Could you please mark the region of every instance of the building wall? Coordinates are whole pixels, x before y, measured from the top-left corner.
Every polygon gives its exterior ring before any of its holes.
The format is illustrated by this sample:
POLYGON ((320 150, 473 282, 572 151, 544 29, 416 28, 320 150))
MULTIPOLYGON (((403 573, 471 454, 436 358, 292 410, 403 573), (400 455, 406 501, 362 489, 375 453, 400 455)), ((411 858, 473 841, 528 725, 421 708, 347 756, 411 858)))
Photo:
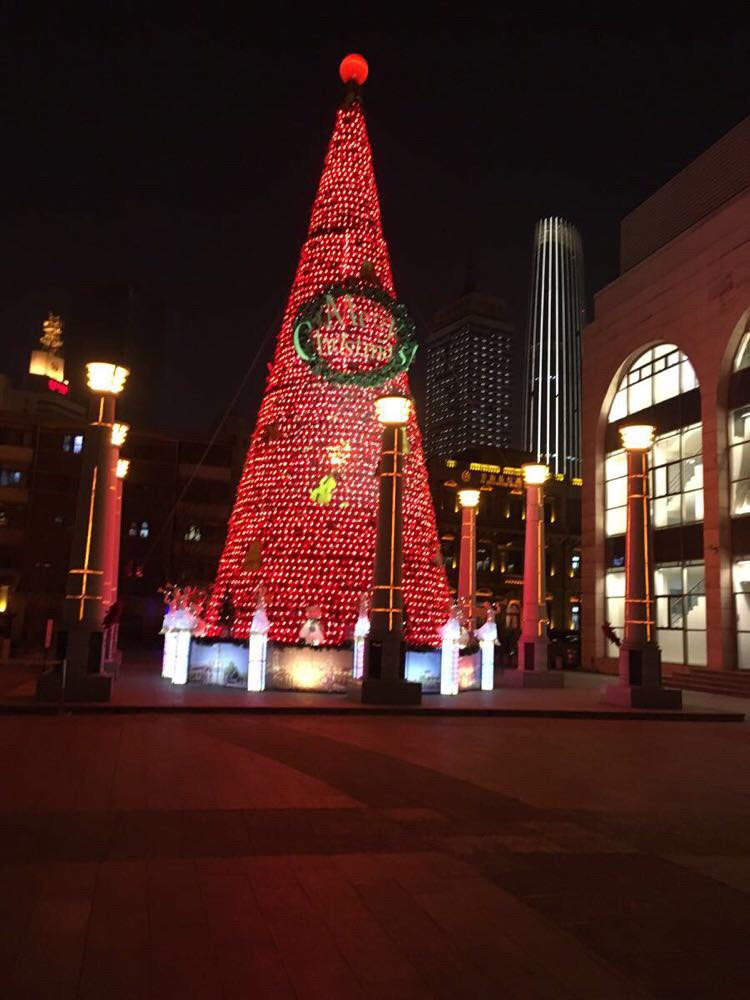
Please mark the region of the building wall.
POLYGON ((580 336, 584 318, 583 254, 580 236, 574 226, 559 217, 541 219, 535 228, 527 339, 526 377, 524 411, 524 447, 548 466, 553 474, 580 478, 581 458, 581 354, 580 336))
MULTIPOLYGON (((477 569, 477 600, 480 605, 485 601, 497 603, 500 610, 498 625, 505 627, 505 610, 509 602, 517 602, 519 613, 522 600, 524 565, 525 524, 524 517, 525 492, 521 464, 532 459, 529 454, 512 450, 481 449, 449 460, 434 459, 429 462, 428 469, 443 556, 452 592, 456 590, 459 564, 461 511, 457 499, 458 489, 475 487, 481 491, 476 527, 477 569)), ((551 479, 545 488, 545 535, 547 558, 547 600, 551 628, 571 630, 574 608, 579 605, 580 573, 572 558, 580 553, 580 486, 563 480, 551 479)))
MULTIPOLYGON (((123 604, 122 639, 140 640, 154 637, 161 626, 163 604, 158 590, 167 580, 209 585, 214 577, 247 444, 247 426, 231 419, 207 452, 207 437, 182 437, 131 430, 122 452, 132 463, 124 483, 119 588, 123 604)), ((41 647, 47 619, 59 617, 66 582, 81 466, 80 453, 86 429, 85 420, 51 421, 40 412, 0 411, 0 635, 9 628, 16 649, 41 647)))
POLYGON ((622 220, 621 228, 621 271, 629 269, 744 190, 750 185, 750 117, 747 117, 622 220))
POLYGON ((471 448, 488 447, 506 448, 510 446, 512 425, 513 327, 508 323, 503 302, 490 296, 470 292, 436 314, 435 327, 426 347, 425 450, 427 457, 440 456, 445 457, 471 448))
POLYGON ((604 454, 608 412, 622 373, 638 354, 656 343, 673 343, 688 355, 699 381, 702 419, 704 475, 704 541, 708 667, 718 670, 732 669, 736 664, 735 621, 732 601, 727 428, 729 376, 750 308, 750 191, 744 192, 630 269, 595 297, 595 320, 585 328, 583 339, 583 485, 582 536, 583 664, 613 671, 616 661, 605 658, 604 621, 604 454))

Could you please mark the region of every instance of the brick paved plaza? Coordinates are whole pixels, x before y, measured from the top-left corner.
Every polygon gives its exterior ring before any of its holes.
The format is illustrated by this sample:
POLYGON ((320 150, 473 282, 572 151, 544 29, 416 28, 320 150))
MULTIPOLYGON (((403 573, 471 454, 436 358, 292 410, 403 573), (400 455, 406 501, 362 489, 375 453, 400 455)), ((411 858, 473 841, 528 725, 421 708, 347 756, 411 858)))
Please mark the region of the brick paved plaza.
POLYGON ((750 920, 750 794, 750 727, 742 724, 577 721, 548 719, 310 718, 162 715, 6 717, 0 720, 2 882, 0 888, 2 997, 148 1000, 267 997, 483 997, 522 998, 747 997, 744 957, 750 920))

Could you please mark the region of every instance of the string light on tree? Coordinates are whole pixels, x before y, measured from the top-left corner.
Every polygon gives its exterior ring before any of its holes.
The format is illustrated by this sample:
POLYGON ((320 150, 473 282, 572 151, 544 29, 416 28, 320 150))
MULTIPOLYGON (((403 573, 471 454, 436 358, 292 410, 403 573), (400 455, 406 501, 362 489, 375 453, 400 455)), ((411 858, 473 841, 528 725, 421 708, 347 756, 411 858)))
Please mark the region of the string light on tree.
MULTIPOLYGON (((266 386, 238 491, 207 616, 208 633, 219 636, 222 601, 230 595, 234 613, 230 634, 237 638, 248 638, 258 584, 264 582, 271 641, 290 645, 299 642, 300 626, 312 606, 321 612, 317 624, 327 646, 339 646, 352 639, 362 594, 370 592, 373 579, 381 428, 373 417, 375 399, 385 393, 410 395, 406 371, 414 353, 413 325, 395 293, 387 245, 382 232, 379 201, 359 89, 369 74, 365 59, 350 54, 339 67, 347 92, 339 109, 266 386)), ((404 599, 407 641, 413 645, 438 645, 449 597, 444 570, 437 556, 439 544, 417 419, 412 411, 405 433, 408 446, 404 461, 404 599)))

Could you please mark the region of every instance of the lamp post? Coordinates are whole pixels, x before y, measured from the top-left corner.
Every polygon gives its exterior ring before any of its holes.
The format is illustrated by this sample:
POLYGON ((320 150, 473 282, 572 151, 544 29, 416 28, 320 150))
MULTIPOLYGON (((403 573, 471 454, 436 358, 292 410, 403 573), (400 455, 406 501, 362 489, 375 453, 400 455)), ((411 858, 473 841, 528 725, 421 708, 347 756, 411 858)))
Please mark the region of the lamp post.
POLYGON ((619 684, 604 687, 601 702, 641 708, 682 708, 682 691, 662 688, 661 683, 661 653, 656 641, 653 558, 653 551, 649 504, 648 455, 653 443, 654 427, 650 425, 629 425, 620 428, 621 440, 627 456, 627 493, 625 551, 625 592, 624 635, 619 654, 619 684))
POLYGON ((459 606, 466 614, 466 623, 469 631, 473 631, 475 623, 476 575, 476 518, 480 495, 480 490, 466 488, 458 491, 458 498, 461 509, 461 526, 459 568, 457 593, 459 606))
POLYGON ((504 671, 500 680, 500 687, 561 687, 565 684, 563 672, 549 672, 548 667, 546 584, 545 535, 544 520, 544 484, 549 476, 548 466, 537 463, 528 463, 523 466, 526 495, 524 574, 521 634, 518 644, 518 665, 516 670, 504 671))
POLYGON ((123 481, 129 469, 129 460, 120 458, 120 449, 124 444, 130 429, 128 423, 116 422, 112 425, 110 461, 114 468, 114 476, 110 476, 110 482, 115 493, 113 527, 107 540, 107 556, 105 569, 103 601, 105 610, 117 600, 118 592, 119 559, 121 524, 123 481))
POLYGON ((403 394, 391 393, 375 399, 376 416, 382 428, 379 496, 373 594, 370 631, 365 641, 362 679, 349 682, 349 696, 368 703, 391 704, 419 704, 421 700, 421 684, 405 680, 405 647, 403 639, 402 541, 403 527, 402 499, 403 487, 404 440, 412 401, 403 394))
MULTIPOLYGON (((59 640, 59 655, 66 661, 65 682, 66 694, 71 700, 90 701, 107 701, 110 695, 111 675, 102 672, 105 604, 105 575, 108 571, 108 557, 115 527, 117 488, 115 447, 113 440, 116 398, 122 392, 129 373, 129 369, 106 362, 87 363, 87 384, 91 393, 90 416, 82 452, 81 476, 59 640)), ((45 699, 59 697, 62 674, 51 672, 40 677, 37 687, 38 698, 45 699)))
POLYGON ((103 664, 106 669, 118 675, 122 657, 119 647, 119 628, 120 612, 118 603, 123 483, 130 466, 130 461, 119 457, 119 447, 123 444, 129 429, 128 424, 114 424, 112 434, 112 449, 115 468, 115 500, 113 524, 108 537, 103 602, 105 610, 105 630, 103 664))

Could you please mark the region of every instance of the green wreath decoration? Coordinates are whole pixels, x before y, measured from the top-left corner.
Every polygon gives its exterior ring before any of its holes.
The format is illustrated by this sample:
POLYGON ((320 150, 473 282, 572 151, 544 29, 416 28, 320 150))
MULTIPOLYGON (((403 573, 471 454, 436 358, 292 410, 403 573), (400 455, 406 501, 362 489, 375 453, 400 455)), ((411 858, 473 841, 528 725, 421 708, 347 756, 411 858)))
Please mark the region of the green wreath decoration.
POLYGON ((414 323, 406 307, 392 296, 382 287, 364 283, 356 278, 329 286, 298 309, 293 324, 293 341, 297 353, 309 366, 313 373, 336 385, 356 385, 362 387, 379 386, 409 368, 414 358, 417 348, 414 323), (318 354, 312 335, 319 324, 320 313, 329 298, 336 299, 345 295, 352 295, 376 302, 389 312, 393 319, 396 339, 391 358, 380 367, 364 372, 344 372, 336 370, 318 354))

